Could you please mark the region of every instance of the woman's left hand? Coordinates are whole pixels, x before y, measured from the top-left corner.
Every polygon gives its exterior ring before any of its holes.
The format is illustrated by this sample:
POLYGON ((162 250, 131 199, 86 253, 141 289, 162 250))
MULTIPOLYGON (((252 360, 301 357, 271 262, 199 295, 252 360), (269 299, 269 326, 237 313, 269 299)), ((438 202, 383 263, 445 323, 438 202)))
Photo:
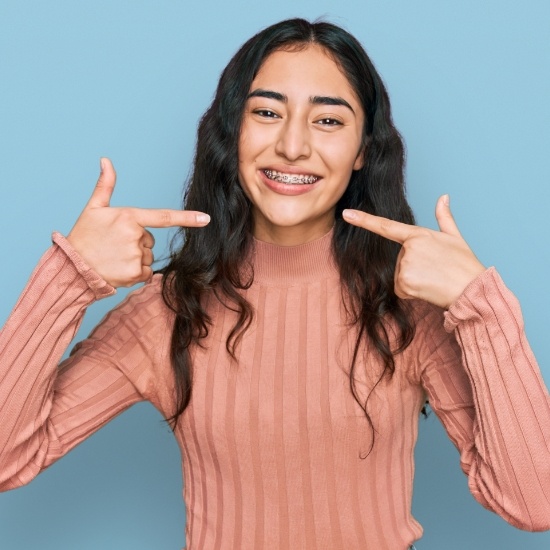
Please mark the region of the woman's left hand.
POLYGON ((344 210, 343 217, 347 222, 368 230, 402 245, 395 269, 395 294, 403 299, 418 298, 447 309, 461 294, 469 283, 485 270, 461 235, 450 211, 448 195, 443 195, 437 202, 435 213, 440 231, 406 224, 354 210, 344 210))

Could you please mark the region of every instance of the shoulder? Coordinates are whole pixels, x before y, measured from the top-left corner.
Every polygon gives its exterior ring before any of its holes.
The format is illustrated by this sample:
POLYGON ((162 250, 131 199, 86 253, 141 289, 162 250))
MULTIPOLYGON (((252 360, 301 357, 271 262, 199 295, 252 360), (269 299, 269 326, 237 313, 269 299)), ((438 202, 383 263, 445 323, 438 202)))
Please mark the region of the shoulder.
POLYGON ((131 340, 156 348, 165 340, 165 333, 172 330, 174 313, 165 304, 162 294, 162 275, 157 274, 141 287, 131 292, 113 309, 107 314, 91 334, 89 338, 102 340, 109 339, 117 340, 119 346, 131 340))
POLYGON ((422 300, 412 300, 407 303, 415 326, 415 333, 412 341, 403 354, 402 359, 407 366, 406 370, 413 379, 418 382, 424 370, 432 363, 442 365, 450 362, 455 363, 459 356, 459 351, 455 336, 445 329, 445 310, 422 300))
POLYGON ((421 300, 412 300, 410 305, 412 318, 415 325, 415 335, 412 342, 411 347, 417 354, 422 355, 429 353, 454 337, 445 330, 445 310, 437 306, 421 300))
POLYGON ((87 338, 78 343, 71 352, 71 359, 65 363, 64 370, 71 370, 78 364, 100 367, 107 378, 109 372, 119 372, 137 388, 142 396, 153 402, 162 411, 169 410, 171 393, 168 388, 171 378, 169 351, 174 317, 162 298, 162 275, 155 275, 151 280, 139 288, 129 293, 122 302, 108 312, 87 338))
POLYGON ((170 311, 163 299, 162 292, 162 274, 155 274, 151 279, 138 288, 130 292, 122 302, 117 307, 117 309, 130 310, 138 315, 144 313, 144 310, 160 315, 168 315, 170 311))

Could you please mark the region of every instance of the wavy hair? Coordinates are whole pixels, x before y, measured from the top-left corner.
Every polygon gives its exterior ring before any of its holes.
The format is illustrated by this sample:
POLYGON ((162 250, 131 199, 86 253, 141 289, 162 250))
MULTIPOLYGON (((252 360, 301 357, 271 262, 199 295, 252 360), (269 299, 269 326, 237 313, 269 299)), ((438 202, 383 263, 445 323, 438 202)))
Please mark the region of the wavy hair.
POLYGON ((180 416, 189 404, 192 388, 192 368, 189 351, 191 344, 199 345, 208 334, 212 321, 202 304, 206 293, 213 293, 224 305, 237 313, 237 320, 226 341, 227 352, 234 357, 236 347, 252 320, 253 309, 239 291, 251 286, 253 270, 242 270, 242 259, 246 257, 252 244, 253 224, 251 204, 240 186, 238 176, 238 143, 245 103, 252 83, 266 58, 276 50, 300 49, 312 44, 321 46, 346 75, 366 114, 363 141, 365 160, 363 167, 352 174, 348 187, 337 204, 332 246, 340 274, 343 297, 352 324, 357 325, 357 336, 349 372, 351 393, 363 409, 373 431, 374 427, 367 410, 368 396, 361 396, 356 385, 358 356, 372 345, 381 358, 383 369, 377 384, 386 376, 391 377, 395 370, 394 355, 407 347, 414 336, 414 323, 405 305, 394 293, 394 271, 399 245, 344 221, 340 213, 346 208, 354 208, 410 224, 414 223, 413 214, 406 200, 404 184, 404 149, 402 140, 392 121, 389 98, 381 79, 360 43, 344 29, 327 22, 311 23, 302 19, 290 19, 270 26, 249 39, 237 52, 223 71, 212 103, 200 121, 193 169, 184 199, 183 209, 209 212, 212 222, 199 230, 183 227, 176 236, 183 243, 172 250, 169 262, 163 269, 163 299, 175 314, 171 345, 171 358, 176 384, 176 410, 169 420, 174 430, 180 416), (389 325, 395 327, 397 338, 390 339, 389 325))

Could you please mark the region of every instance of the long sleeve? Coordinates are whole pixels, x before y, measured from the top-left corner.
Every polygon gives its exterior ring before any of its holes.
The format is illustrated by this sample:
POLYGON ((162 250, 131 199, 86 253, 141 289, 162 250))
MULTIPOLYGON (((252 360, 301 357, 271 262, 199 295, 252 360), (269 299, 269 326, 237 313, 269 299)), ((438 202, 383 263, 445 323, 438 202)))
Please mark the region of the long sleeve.
POLYGON ((460 452, 462 469, 468 475, 470 491, 480 503, 518 528, 535 531, 550 529, 550 400, 534 356, 525 337, 520 307, 515 297, 506 287, 495 270, 491 268, 470 284, 458 301, 445 314, 444 324, 446 332, 454 332, 458 346, 446 340, 442 330, 434 331, 426 338, 425 349, 427 356, 422 362, 422 382, 428 394, 431 406, 443 423, 450 437, 460 452))
POLYGON ((95 300, 114 293, 114 289, 88 268, 63 237, 57 234, 53 236, 56 243, 45 254, 36 268, 0 335, 0 490, 7 490, 27 483, 41 471, 127 407, 153 393, 150 382, 143 377, 144 364, 150 361, 151 347, 137 343, 139 329, 130 324, 144 324, 141 316, 132 314, 147 298, 142 297, 148 293, 140 290, 109 314, 89 338, 75 347, 70 358, 59 365, 60 359, 78 329, 86 308, 95 300))

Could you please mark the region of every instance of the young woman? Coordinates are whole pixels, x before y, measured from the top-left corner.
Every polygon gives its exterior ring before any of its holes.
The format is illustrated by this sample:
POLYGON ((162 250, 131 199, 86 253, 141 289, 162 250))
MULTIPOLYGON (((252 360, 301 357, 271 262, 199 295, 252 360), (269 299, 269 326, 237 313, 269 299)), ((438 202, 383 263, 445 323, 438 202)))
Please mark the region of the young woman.
POLYGON ((525 338, 519 306, 494 269, 484 269, 462 238, 452 218, 447 195, 435 206, 440 232, 416 227, 404 194, 402 141, 392 122, 387 92, 364 50, 352 36, 332 24, 290 20, 269 27, 245 43, 223 72, 214 101, 200 123, 194 169, 182 212, 109 207, 116 176, 109 160, 103 158, 101 176, 90 200, 67 238, 54 234, 54 246, 44 255, 0 336, 0 488, 6 490, 24 484, 120 412, 140 400, 150 400, 172 425, 183 455, 188 549, 332 548, 408 549, 423 533, 412 515, 413 452, 420 412, 427 398, 461 453, 461 464, 475 499, 521 529, 550 529, 550 399, 525 338), (58 363, 89 303, 140 281, 148 281, 104 319, 59 367, 58 363), (182 226, 183 242, 162 272, 153 276, 152 236, 144 227, 182 226))

